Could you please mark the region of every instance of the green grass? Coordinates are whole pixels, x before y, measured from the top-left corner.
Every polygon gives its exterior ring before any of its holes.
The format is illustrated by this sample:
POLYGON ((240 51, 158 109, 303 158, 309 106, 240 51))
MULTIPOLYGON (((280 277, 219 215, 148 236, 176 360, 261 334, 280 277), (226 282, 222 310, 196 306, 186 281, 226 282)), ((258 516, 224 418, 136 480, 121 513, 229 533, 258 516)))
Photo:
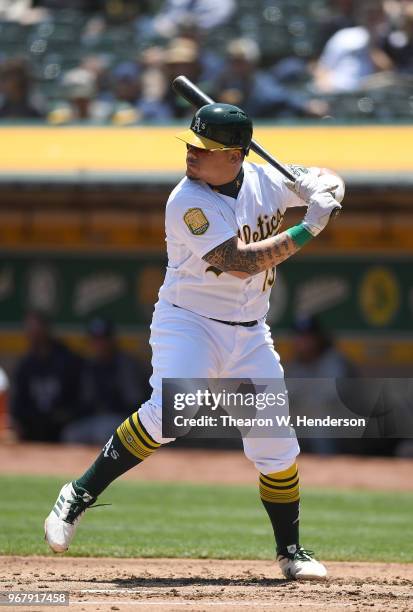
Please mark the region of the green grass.
MULTIPOLYGON (((99 502, 113 505, 89 510, 71 547, 71 555, 78 556, 234 558, 241 559, 272 559, 274 555, 272 530, 254 486, 214 486, 165 483, 124 482, 114 483, 101 497, 99 502)), ((321 489, 303 489, 301 531, 303 544, 314 550, 320 558, 334 560, 413 561, 413 549, 408 546, 413 503, 413 494, 321 489)), ((49 552, 43 540, 43 522, 57 495, 63 480, 50 477, 35 477, 1 476, 0 481, 0 554, 13 555, 45 555, 49 552)))

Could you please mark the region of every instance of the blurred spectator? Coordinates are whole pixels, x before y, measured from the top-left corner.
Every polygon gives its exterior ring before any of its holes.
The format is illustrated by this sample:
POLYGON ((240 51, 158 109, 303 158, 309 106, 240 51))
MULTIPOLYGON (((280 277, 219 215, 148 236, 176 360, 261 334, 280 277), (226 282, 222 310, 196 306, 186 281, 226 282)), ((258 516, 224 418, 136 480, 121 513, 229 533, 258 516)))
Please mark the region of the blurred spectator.
POLYGON ((56 104, 53 110, 48 114, 48 122, 56 124, 61 124, 73 122, 88 122, 101 123, 105 121, 109 118, 111 110, 111 105, 103 101, 95 99, 97 91, 96 86, 96 75, 90 70, 78 67, 70 70, 65 73, 62 82, 62 91, 64 100, 56 104))
POLYGON ((144 401, 150 396, 149 375, 147 367, 137 361, 130 355, 120 349, 117 343, 113 322, 105 319, 97 318, 90 323, 88 330, 88 338, 92 357, 85 362, 82 385, 82 413, 81 418, 67 427, 62 436, 62 440, 67 443, 102 444, 106 442, 117 425, 136 409, 144 401))
POLYGON ((12 384, 11 418, 18 436, 22 440, 55 442, 59 441, 63 427, 74 418, 79 407, 79 395, 81 360, 75 355, 61 342, 53 337, 47 317, 38 312, 30 312, 26 317, 24 323, 28 351, 18 364, 12 384))
POLYGON ((305 99, 302 94, 295 94, 275 81, 272 75, 258 69, 260 53, 257 43, 253 39, 242 38, 232 40, 227 46, 227 60, 225 68, 215 84, 215 96, 219 101, 236 105, 241 107, 253 118, 304 116, 321 116, 327 112, 328 108, 325 103, 305 99))
POLYGON ((37 3, 32 0, 0 0, 0 21, 8 21, 17 22, 26 25, 40 22, 47 19, 48 15, 47 9, 35 6, 37 3))
POLYGON ((96 99, 100 101, 111 102, 113 99, 111 76, 110 71, 111 59, 106 53, 96 54, 91 53, 84 56, 79 66, 80 68, 84 69, 93 74, 95 85, 96 99))
POLYGON ((4 369, 0 366, 0 440, 1 440, 8 425, 8 402, 9 384, 9 380, 7 375, 4 369))
MULTIPOLYGON (((336 404, 337 398, 335 378, 356 377, 356 369, 336 347, 331 339, 322 328, 317 318, 311 317, 297 320, 294 325, 293 352, 293 358, 285 365, 285 372, 287 379, 328 379, 316 386, 310 382, 310 393, 307 383, 301 384, 299 380, 294 380, 287 384, 291 399, 299 413, 306 414, 310 416, 325 416, 328 412, 328 407, 336 404)), ((299 441, 303 451, 310 451, 322 454, 338 453, 340 449, 338 441, 332 438, 307 438, 299 441)))
POLYGON ((115 99, 119 101, 128 103, 132 106, 135 106, 140 95, 140 80, 141 72, 139 67, 136 62, 130 61, 125 61, 116 66, 112 74, 113 78, 113 87, 115 99))
POLYGON ((321 24, 319 37, 322 48, 332 36, 338 31, 347 28, 356 27, 355 16, 354 17, 356 1, 354 0, 330 0, 330 11, 328 11, 326 17, 321 24))
POLYGON ((208 94, 208 84, 201 82, 201 77, 202 71, 200 59, 200 50, 199 43, 189 38, 180 37, 171 41, 164 51, 164 76, 166 84, 164 100, 168 105, 173 118, 182 118, 192 114, 193 110, 190 104, 174 93, 171 88, 171 83, 177 76, 182 74, 188 77, 192 81, 197 84, 208 94))
POLYGON ((208 31, 203 29, 198 26, 193 17, 188 17, 180 23, 177 34, 177 38, 193 40, 201 50, 198 53, 198 59, 200 71, 199 79, 203 82, 214 80, 222 70, 224 65, 224 59, 221 53, 211 45, 208 44, 208 31))
POLYGON ((139 65, 136 62, 128 61, 120 64, 116 67, 113 73, 114 93, 115 98, 114 103, 115 107, 112 116, 112 122, 119 124, 130 123, 140 121, 161 121, 171 119, 171 112, 167 105, 161 99, 165 89, 161 86, 157 92, 156 81, 157 77, 161 78, 161 75, 156 70, 151 72, 150 83, 147 74, 145 80, 143 72, 139 65))
POLYGON ((159 73, 153 74, 146 74, 142 76, 142 87, 144 92, 137 105, 137 110, 142 121, 163 122, 170 120, 172 117, 171 110, 169 106, 163 98, 160 92, 165 91, 163 84, 163 80, 159 73))
MULTIPOLYGON (((106 67, 105 62, 94 62, 91 56, 85 67, 81 67, 70 70, 64 76, 62 82, 62 90, 65 100, 59 102, 49 114, 48 119, 50 123, 59 124, 74 122, 102 123, 110 122, 120 125, 132 124, 141 121, 163 121, 171 118, 172 114, 167 104, 155 96, 145 91, 142 70, 136 62, 126 61, 117 65, 110 76, 110 80, 106 81, 105 71, 106 67), (97 87, 99 77, 103 77, 101 83, 102 89, 99 94, 97 87), (111 89, 105 89, 106 85, 111 85, 111 89)), ((163 96, 164 90, 162 86, 159 97, 163 96)))
POLYGON ((235 0, 165 0, 164 4, 158 14, 155 18, 153 24, 155 31, 159 34, 167 38, 171 38, 177 34, 179 25, 189 17, 193 19, 198 27, 204 30, 215 28, 227 22, 233 13, 236 5, 235 0))
POLYGON ((359 25, 355 27, 342 29, 334 34, 327 43, 322 53, 315 71, 316 87, 320 92, 341 92, 354 91, 361 87, 364 78, 381 71, 391 70, 393 63, 380 46, 380 41, 387 31, 388 27, 388 21, 381 0, 363 0, 356 9, 356 20, 359 25))
MULTIPOLYGON (((277 3, 259 11, 254 3, 245 3, 240 11, 235 0, 166 0, 162 2, 123 0, 45 0, 37 2, 0 0, 0 52, 7 56, 19 47, 31 53, 40 91, 46 91, 50 101, 48 121, 55 124, 75 122, 110 123, 125 125, 143 121, 162 122, 191 115, 191 106, 171 91, 170 83, 177 74, 185 74, 207 92, 221 100, 240 104, 255 118, 317 118, 333 115, 337 118, 365 116, 391 119, 411 116, 410 91, 393 94, 393 86, 408 86, 413 74, 413 2, 409 0, 324 0, 309 7, 301 0, 294 9, 296 16, 292 21, 287 5, 277 3), (362 109, 354 96, 333 95, 367 89, 378 90, 377 102, 362 100, 362 109), (64 75, 60 97, 53 86, 62 70, 72 66, 75 56, 80 63, 64 75), (221 46, 240 32, 248 32, 250 38, 231 41, 225 57, 221 46), (280 32, 280 40, 271 46, 271 21, 277 24, 272 36, 280 32), (318 62, 313 54, 320 46, 324 49, 318 62), (66 48, 64 42, 72 39, 76 49, 66 48), (263 60, 256 41, 262 41, 263 60), (380 94, 386 88, 384 104, 380 94), (295 31, 293 36, 288 35, 290 27, 295 31)), ((0 118, 36 118, 43 116, 43 101, 34 97, 27 67, 0 82, 0 118)))
POLYGON ((31 88, 31 79, 28 65, 24 58, 14 58, 5 61, 0 68, 0 90, 1 94, 0 109, 0 119, 37 119, 43 116, 41 111, 36 105, 33 100, 33 94, 31 88))
POLYGON ((142 114, 138 110, 137 106, 139 97, 141 92, 141 85, 140 80, 141 72, 137 64, 132 61, 126 61, 118 65, 112 73, 113 93, 114 98, 111 118, 114 123, 119 124, 124 124, 135 123, 142 118, 142 114))
POLYGON ((394 19, 393 26, 383 40, 382 47, 393 63, 395 70, 401 74, 408 76, 413 77, 413 1, 409 0, 408 2, 397 2, 399 10, 393 17, 394 19))
POLYGON ((269 70, 275 81, 290 88, 298 88, 302 90, 306 87, 307 83, 313 78, 307 61, 302 58, 300 58, 293 56, 289 56, 280 60, 273 66, 269 70))
POLYGON ((294 357, 287 367, 288 371, 288 376, 299 378, 324 378, 350 377, 355 376, 356 371, 353 365, 349 362, 345 356, 341 354, 335 346, 332 340, 323 329, 319 321, 316 317, 309 317, 296 320, 294 327, 293 349, 294 357))

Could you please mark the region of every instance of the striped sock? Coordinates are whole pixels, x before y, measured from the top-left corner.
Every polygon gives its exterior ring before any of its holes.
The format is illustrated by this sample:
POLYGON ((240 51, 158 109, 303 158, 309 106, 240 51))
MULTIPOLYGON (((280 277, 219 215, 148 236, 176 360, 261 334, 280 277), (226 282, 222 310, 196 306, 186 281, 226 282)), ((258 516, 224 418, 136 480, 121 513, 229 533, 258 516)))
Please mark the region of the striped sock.
POLYGON ((287 554, 299 547, 299 485, 298 468, 296 463, 286 470, 265 475, 260 473, 259 482, 259 486, 261 499, 270 519, 273 529, 276 542, 277 554, 287 554))
POLYGON ((140 461, 142 461, 151 455, 156 450, 159 448, 160 444, 155 441, 148 433, 143 426, 140 420, 137 412, 135 412, 118 427, 116 432, 119 439, 127 451, 137 458, 140 461))
POLYGON ((138 412, 135 412, 121 424, 102 450, 95 461, 81 477, 74 482, 74 489, 84 489, 95 498, 113 481, 124 473, 140 463, 158 449, 161 445, 152 438, 141 423, 138 412))

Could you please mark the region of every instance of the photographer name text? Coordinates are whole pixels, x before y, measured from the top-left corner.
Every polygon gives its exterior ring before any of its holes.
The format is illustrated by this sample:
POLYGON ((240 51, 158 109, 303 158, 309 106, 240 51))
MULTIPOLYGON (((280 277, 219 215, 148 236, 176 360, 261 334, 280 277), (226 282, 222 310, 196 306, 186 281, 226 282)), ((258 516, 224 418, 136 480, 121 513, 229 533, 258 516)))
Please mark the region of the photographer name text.
POLYGON ((322 427, 366 427, 366 419, 360 418, 335 418, 327 415, 321 418, 311 418, 304 415, 293 417, 289 415, 275 415, 275 418, 265 417, 241 418, 228 415, 220 415, 216 417, 203 415, 199 417, 186 417, 183 415, 175 415, 173 424, 177 427, 261 427, 311 427, 315 428, 322 427))

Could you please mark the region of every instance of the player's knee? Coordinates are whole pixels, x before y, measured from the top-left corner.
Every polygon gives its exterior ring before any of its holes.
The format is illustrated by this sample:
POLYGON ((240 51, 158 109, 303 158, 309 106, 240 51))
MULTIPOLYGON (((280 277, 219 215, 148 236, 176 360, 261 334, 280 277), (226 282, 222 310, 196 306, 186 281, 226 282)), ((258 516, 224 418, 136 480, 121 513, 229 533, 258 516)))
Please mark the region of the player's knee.
POLYGON ((175 438, 166 438, 162 436, 162 406, 153 400, 149 400, 142 405, 136 414, 137 414, 141 423, 150 436, 159 444, 166 444, 175 440, 175 438))
POLYGON ((288 469, 295 461, 299 453, 299 446, 296 438, 280 438, 275 440, 267 438, 256 438, 252 439, 244 438, 243 443, 245 456, 254 464, 257 471, 263 474, 267 474, 279 472, 288 469))

